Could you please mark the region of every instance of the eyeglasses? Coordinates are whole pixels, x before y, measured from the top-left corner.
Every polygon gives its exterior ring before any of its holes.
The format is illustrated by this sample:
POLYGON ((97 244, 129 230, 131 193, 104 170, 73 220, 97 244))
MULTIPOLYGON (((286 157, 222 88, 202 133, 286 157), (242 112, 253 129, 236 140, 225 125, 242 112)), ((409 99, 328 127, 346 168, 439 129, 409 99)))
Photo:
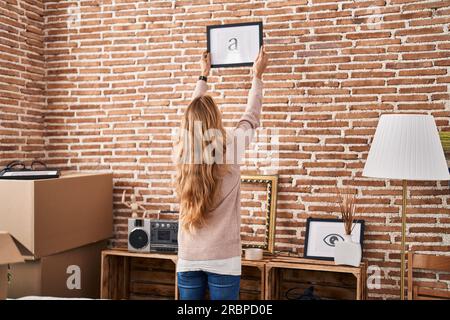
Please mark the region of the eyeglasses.
POLYGON ((58 178, 60 175, 59 170, 55 169, 49 169, 45 163, 41 161, 37 160, 32 161, 28 169, 24 162, 16 160, 6 165, 7 166, 0 171, 0 179, 17 179, 26 180, 41 179, 58 178))
POLYGON ((35 170, 42 169, 46 170, 47 166, 44 162, 37 160, 32 161, 30 166, 27 170, 25 163, 21 161, 16 160, 7 164, 5 168, 0 171, 0 174, 9 171, 16 171, 35 170))

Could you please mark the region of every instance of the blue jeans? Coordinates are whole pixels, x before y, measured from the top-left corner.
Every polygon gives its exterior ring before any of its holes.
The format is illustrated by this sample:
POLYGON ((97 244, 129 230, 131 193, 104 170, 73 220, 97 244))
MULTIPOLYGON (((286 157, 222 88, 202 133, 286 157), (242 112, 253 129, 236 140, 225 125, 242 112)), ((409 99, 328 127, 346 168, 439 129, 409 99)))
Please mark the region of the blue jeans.
POLYGON ((205 298, 206 287, 208 287, 211 300, 239 300, 240 280, 240 276, 230 275, 224 275, 201 271, 189 271, 187 272, 178 272, 177 275, 179 295, 180 300, 201 300, 205 298))

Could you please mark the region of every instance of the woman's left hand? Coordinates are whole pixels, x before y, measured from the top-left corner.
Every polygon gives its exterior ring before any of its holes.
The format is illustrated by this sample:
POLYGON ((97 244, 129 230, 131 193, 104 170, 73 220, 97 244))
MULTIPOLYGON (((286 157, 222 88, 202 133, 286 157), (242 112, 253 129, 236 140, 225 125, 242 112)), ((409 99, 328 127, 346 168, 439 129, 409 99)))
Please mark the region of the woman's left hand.
POLYGON ((202 54, 200 61, 201 71, 201 75, 207 77, 209 74, 211 66, 210 55, 210 53, 206 51, 205 50, 202 54))

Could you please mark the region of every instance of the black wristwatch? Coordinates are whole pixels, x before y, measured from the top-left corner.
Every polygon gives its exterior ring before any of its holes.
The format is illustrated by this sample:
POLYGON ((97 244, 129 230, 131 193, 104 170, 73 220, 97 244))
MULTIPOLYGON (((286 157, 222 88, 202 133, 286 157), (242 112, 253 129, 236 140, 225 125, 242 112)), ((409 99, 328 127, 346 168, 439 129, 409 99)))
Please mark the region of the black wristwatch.
POLYGON ((205 76, 198 76, 200 77, 197 79, 201 80, 205 80, 203 81, 207 82, 207 77, 205 76))

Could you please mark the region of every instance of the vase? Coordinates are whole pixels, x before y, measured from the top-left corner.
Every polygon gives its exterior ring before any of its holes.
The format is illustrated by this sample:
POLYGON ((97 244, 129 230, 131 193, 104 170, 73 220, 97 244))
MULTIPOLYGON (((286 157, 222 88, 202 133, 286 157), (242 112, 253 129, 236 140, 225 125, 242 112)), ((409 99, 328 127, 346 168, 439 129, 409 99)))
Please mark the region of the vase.
POLYGON ((361 249, 361 245, 352 241, 351 235, 343 235, 344 241, 340 241, 336 242, 335 247, 334 255, 335 265, 348 265, 357 267, 360 266, 362 255, 361 249))

